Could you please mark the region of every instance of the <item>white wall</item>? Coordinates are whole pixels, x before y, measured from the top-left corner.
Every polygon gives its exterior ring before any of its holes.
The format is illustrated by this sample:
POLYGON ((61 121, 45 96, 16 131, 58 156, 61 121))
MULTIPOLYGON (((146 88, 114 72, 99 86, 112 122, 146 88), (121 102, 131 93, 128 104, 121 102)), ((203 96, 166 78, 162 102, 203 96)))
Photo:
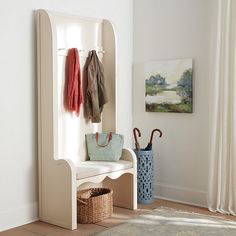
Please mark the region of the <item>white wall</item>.
POLYGON ((133 111, 134 127, 140 128, 142 135, 142 146, 145 146, 149 138, 149 134, 153 128, 160 128, 163 132, 163 138, 154 141, 155 164, 156 178, 155 184, 157 197, 170 199, 200 205, 206 205, 206 197, 208 173, 208 118, 209 64, 210 28, 210 17, 211 13, 210 4, 210 0, 134 0, 134 64, 133 87, 133 111), (194 72, 193 77, 193 114, 157 113, 147 113, 144 109, 144 73, 143 63, 163 59, 177 59, 179 58, 193 58, 194 63, 193 68, 194 72))
POLYGON ((41 8, 49 10, 100 18, 106 18, 113 22, 117 35, 117 39, 118 81, 118 109, 119 113, 118 120, 118 132, 125 134, 125 142, 127 147, 131 145, 132 110, 131 87, 132 41, 133 0, 121 0, 117 1, 101 0, 97 1, 91 0, 55 0, 51 1, 45 0, 34 1, 28 0, 17 1, 11 0, 6 1, 0 0, 0 69, 1 73, 0 100, 1 113, 0 118, 0 200, 0 231, 9 228, 24 224, 34 220, 38 218, 37 207, 37 123, 36 119, 37 115, 36 98, 36 32, 34 10, 41 8))

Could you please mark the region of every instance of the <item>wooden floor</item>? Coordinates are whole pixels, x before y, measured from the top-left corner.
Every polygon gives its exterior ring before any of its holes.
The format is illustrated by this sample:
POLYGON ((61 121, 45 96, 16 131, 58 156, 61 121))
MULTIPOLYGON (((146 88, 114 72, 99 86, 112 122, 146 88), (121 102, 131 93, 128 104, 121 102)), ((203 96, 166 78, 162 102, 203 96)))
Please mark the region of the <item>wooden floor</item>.
POLYGON ((206 208, 196 207, 188 205, 173 202, 162 200, 156 200, 153 204, 143 205, 139 204, 138 210, 134 211, 115 207, 114 212, 112 218, 106 220, 95 224, 78 224, 78 229, 73 231, 64 229, 56 226, 45 223, 39 221, 9 230, 0 233, 0 236, 37 236, 41 235, 46 236, 66 236, 75 235, 84 236, 89 235, 93 233, 99 232, 123 222, 124 222, 128 219, 133 218, 141 214, 144 214, 158 207, 163 206, 181 210, 191 212, 199 213, 209 215, 223 216, 225 219, 236 220, 236 216, 228 216, 216 213, 209 212, 206 208))

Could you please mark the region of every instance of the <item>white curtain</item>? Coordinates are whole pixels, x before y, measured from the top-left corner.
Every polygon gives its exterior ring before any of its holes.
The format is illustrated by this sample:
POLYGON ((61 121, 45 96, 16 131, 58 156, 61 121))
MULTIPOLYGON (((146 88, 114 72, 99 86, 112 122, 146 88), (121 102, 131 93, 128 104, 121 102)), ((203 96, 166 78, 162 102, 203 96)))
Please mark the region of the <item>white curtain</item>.
POLYGON ((236 0, 213 0, 214 4, 217 4, 217 14, 215 23, 216 29, 215 34, 213 38, 215 47, 213 59, 210 89, 211 104, 210 109, 210 158, 209 173, 208 206, 210 211, 216 211, 228 214, 236 215, 236 0))

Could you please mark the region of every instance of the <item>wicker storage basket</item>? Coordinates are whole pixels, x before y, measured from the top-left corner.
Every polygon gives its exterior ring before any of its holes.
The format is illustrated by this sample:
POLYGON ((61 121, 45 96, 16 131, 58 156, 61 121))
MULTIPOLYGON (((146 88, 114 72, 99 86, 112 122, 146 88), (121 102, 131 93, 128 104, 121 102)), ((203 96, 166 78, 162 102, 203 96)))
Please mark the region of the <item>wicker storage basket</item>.
POLYGON ((103 188, 89 188, 91 189, 82 190, 77 192, 77 219, 78 223, 95 223, 103 220, 110 217, 112 215, 113 211, 113 200, 112 196, 113 192, 111 189, 103 188))

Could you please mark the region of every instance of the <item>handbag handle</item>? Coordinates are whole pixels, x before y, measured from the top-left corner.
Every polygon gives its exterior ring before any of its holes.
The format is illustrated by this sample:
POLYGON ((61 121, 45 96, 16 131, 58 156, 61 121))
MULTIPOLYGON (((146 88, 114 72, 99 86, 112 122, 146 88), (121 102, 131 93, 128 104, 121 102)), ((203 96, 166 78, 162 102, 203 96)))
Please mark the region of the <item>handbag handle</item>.
POLYGON ((78 197, 77 196, 77 201, 84 205, 88 205, 86 204, 88 203, 82 200, 78 197))
POLYGON ((99 135, 97 131, 96 134, 96 142, 99 147, 105 147, 109 144, 112 139, 112 132, 109 133, 108 142, 107 144, 102 145, 101 146, 98 142, 99 135))

